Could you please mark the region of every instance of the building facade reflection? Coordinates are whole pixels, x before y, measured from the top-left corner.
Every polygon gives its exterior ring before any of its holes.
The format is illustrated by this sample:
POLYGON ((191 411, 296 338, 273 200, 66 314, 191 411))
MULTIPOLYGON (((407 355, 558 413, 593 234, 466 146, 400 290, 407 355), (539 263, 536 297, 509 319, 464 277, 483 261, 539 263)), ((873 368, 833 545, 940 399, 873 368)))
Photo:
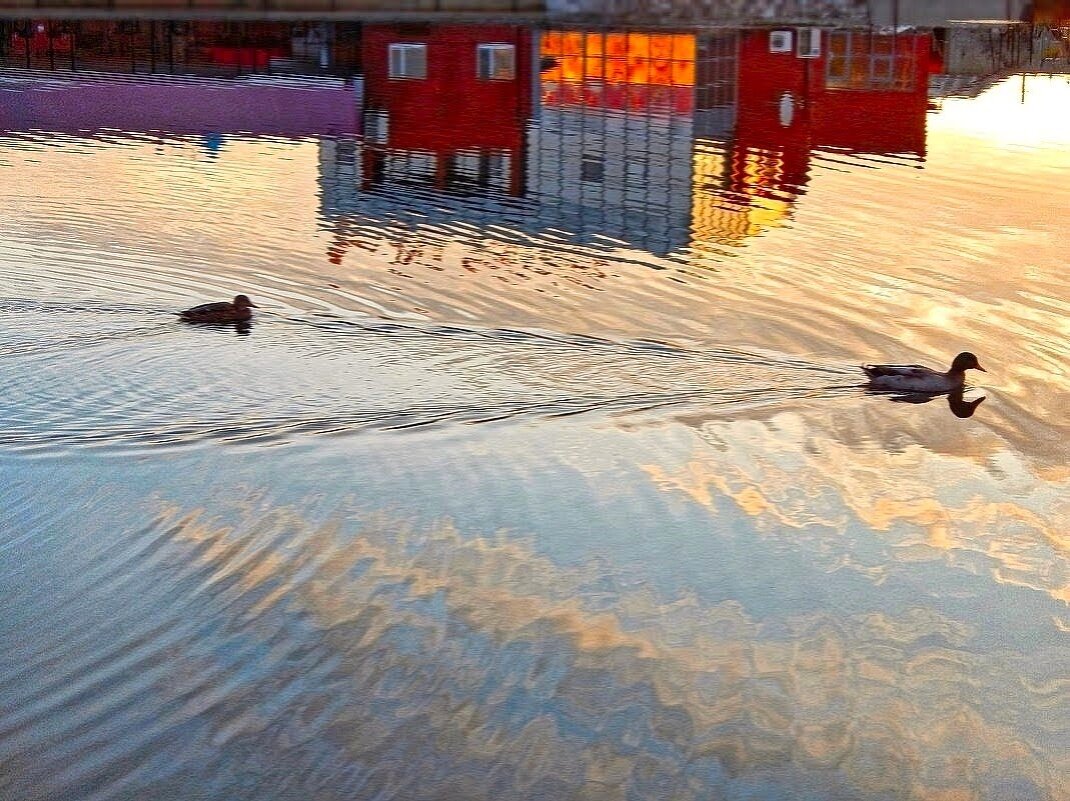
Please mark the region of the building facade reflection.
MULTIPOLYGON (((738 56, 735 79, 736 101, 723 100, 724 107, 732 111, 696 141, 692 216, 693 246, 699 251, 725 245, 736 245, 789 217, 796 198, 806 190, 814 150, 834 150, 857 154, 893 155, 921 160, 925 149, 925 119, 932 38, 928 33, 877 34, 869 30, 836 30, 760 28, 740 32, 735 40, 738 56), (806 37, 807 52, 800 51, 800 38, 806 37)), ((707 52, 725 51, 731 45, 722 41, 707 44, 707 52)), ((710 58, 711 65, 725 61, 710 58)))
POLYGON ((532 185, 542 208, 540 216, 553 218, 553 224, 575 232, 584 240, 599 236, 663 256, 687 245, 690 204, 690 154, 694 135, 696 35, 630 31, 626 33, 564 30, 543 32, 540 43, 541 63, 547 67, 540 82, 540 104, 529 142, 532 185))
POLYGON ((0 65, 18 69, 19 101, 0 106, 0 131, 46 130, 81 135, 104 131, 202 137, 216 145, 224 135, 299 137, 352 137, 359 132, 363 82, 355 76, 356 62, 347 55, 352 28, 314 23, 234 22, 219 20, 158 21, 89 19, 76 21, 34 20, 0 21, 0 41, 5 42, 0 65))
POLYGON ((11 67, 114 71, 145 74, 168 73, 231 77, 240 73, 305 74, 330 73, 345 76, 354 74, 359 66, 359 23, 305 21, 289 23, 270 21, 213 19, 91 19, 67 20, 43 19, 0 20, 0 62, 11 67))
POLYGON ((68 131, 116 130, 316 136, 319 148, 321 217, 335 235, 330 260, 342 260, 352 227, 388 218, 479 231, 507 228, 517 236, 561 240, 602 253, 625 251, 684 262, 716 254, 789 219, 810 178, 815 151, 917 163, 925 157, 925 118, 931 77, 943 68, 941 39, 931 33, 765 26, 741 29, 661 30, 540 29, 520 24, 354 23, 78 21, 0 22, 4 65, 79 74, 134 73, 138 80, 78 79, 66 92, 25 94, 21 111, 7 111, 3 124, 11 131, 33 124, 68 131), (218 84, 179 79, 178 75, 224 79, 218 84), (176 75, 158 88, 148 75, 176 75))
POLYGON ((484 228, 504 221, 531 236, 566 237, 576 245, 686 260, 741 243, 790 217, 794 203, 807 187, 814 150, 885 156, 913 162, 924 159, 928 80, 934 64, 934 40, 930 33, 881 34, 872 31, 762 28, 700 32, 562 30, 445 26, 416 30, 398 26, 378 26, 365 31, 362 58, 366 83, 365 136, 351 145, 324 143, 324 215, 333 219, 349 211, 429 222, 442 211, 443 197, 451 196, 450 212, 484 228), (489 81, 479 76, 481 48, 507 48, 506 80, 489 81), (380 192, 386 187, 408 187, 404 194, 380 192), (793 41, 787 48, 770 46, 786 37, 793 41), (530 82, 521 79, 523 64, 529 65, 530 82), (798 49, 804 35, 810 52, 798 49))
POLYGON ((438 189, 492 188, 513 196, 524 195, 524 133, 531 106, 531 31, 520 26, 484 25, 409 25, 365 25, 362 42, 362 60, 366 90, 365 113, 368 124, 363 151, 362 188, 369 188, 390 179, 428 184, 438 189))
POLYGON ((529 27, 514 25, 436 25, 420 24, 365 24, 360 49, 365 94, 362 137, 320 140, 321 214, 333 235, 327 258, 339 264, 348 250, 369 237, 383 236, 385 220, 401 226, 392 235, 399 238, 399 258, 437 259, 442 251, 413 230, 420 225, 452 225, 462 220, 483 227, 494 223, 527 192, 526 132, 532 110, 534 33, 529 27))

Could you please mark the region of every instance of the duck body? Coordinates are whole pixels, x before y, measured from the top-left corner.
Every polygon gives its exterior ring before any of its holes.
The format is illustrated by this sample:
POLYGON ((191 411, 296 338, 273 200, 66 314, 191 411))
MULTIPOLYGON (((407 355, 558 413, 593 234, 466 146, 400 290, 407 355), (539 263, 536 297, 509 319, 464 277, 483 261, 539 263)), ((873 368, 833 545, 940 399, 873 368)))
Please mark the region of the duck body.
POLYGON ((948 371, 944 372, 920 365, 863 365, 862 369, 868 378, 870 386, 875 389, 903 392, 938 394, 953 392, 962 389, 965 383, 965 373, 967 369, 976 369, 986 372, 972 353, 964 352, 957 356, 948 371))
POLYGON ((252 316, 251 308, 258 308, 244 295, 239 295, 231 302, 217 302, 204 304, 190 308, 179 313, 180 319, 187 322, 204 323, 222 323, 248 321, 252 316))
POLYGON ((950 392, 962 388, 965 382, 965 374, 942 373, 920 365, 863 365, 862 368, 869 379, 870 384, 873 388, 894 391, 926 393, 933 394, 950 392))

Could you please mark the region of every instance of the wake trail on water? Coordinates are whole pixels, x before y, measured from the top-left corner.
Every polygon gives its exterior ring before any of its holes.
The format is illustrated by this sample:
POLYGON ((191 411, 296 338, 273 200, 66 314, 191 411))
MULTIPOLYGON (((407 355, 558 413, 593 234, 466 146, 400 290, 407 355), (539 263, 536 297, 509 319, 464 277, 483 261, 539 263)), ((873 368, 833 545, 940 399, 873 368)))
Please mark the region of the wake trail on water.
POLYGON ((44 303, 24 300, 0 300, 0 447, 30 454, 85 447, 104 452, 213 443, 279 445, 301 437, 555 419, 586 415, 632 415, 685 405, 727 415, 761 407, 840 395, 858 386, 856 370, 792 356, 734 347, 685 347, 654 340, 624 340, 567 333, 313 315, 260 314, 249 326, 189 326, 158 310, 130 306, 44 303))

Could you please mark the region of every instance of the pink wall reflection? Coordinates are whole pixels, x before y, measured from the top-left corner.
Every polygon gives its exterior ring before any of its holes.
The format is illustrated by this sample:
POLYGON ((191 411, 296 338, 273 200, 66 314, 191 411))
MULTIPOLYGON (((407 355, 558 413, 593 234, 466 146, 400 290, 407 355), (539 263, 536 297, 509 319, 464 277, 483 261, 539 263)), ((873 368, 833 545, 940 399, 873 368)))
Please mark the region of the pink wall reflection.
POLYGON ((250 81, 201 81, 195 82, 118 80, 62 81, 44 80, 17 84, 13 91, 3 91, 5 102, 0 103, 0 129, 7 131, 43 130, 70 133, 89 133, 108 129, 135 132, 161 132, 175 134, 238 133, 292 137, 323 135, 350 135, 360 132, 360 93, 353 84, 267 85, 250 81))

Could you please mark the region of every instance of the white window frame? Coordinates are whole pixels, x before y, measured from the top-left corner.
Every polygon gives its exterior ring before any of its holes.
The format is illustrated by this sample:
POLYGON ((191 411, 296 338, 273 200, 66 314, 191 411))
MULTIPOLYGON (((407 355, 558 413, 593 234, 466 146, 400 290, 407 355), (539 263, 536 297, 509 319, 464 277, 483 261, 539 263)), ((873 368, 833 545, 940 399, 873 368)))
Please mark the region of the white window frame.
POLYGON ((516 79, 516 46, 510 43, 479 43, 476 47, 476 74, 478 79, 492 81, 507 81, 516 79), (508 53, 510 61, 510 74, 506 77, 497 77, 493 74, 495 70, 495 57, 501 53, 508 53), (484 54, 488 56, 490 68, 486 73, 483 68, 484 54))
POLYGON ((852 85, 853 67, 859 63, 867 65, 867 82, 865 88, 895 91, 911 91, 915 80, 912 64, 907 57, 896 52, 894 41, 886 50, 878 48, 870 33, 868 53, 855 53, 855 33, 851 31, 832 31, 829 35, 828 57, 826 61, 826 84, 832 89, 861 89, 852 85), (843 54, 838 56, 834 55, 832 44, 836 42, 843 42, 843 54), (898 69, 905 64, 912 67, 909 74, 901 76, 898 69), (840 73, 833 73, 833 67, 836 60, 842 61, 840 73))
POLYGON ((427 43, 407 42, 395 42, 388 45, 388 72, 391 79, 423 80, 427 78, 427 43), (415 70, 410 62, 417 52, 422 55, 422 70, 415 70))
POLYGON ((794 32, 790 30, 775 30, 770 32, 769 37, 769 53, 789 54, 794 51, 794 32))
POLYGON ((795 30, 796 48, 796 54, 798 58, 805 59, 811 59, 820 58, 822 51, 823 37, 821 28, 809 27, 811 28, 799 28, 795 30))
POLYGON ((390 123, 388 110, 382 109, 373 109, 365 112, 364 119, 364 138, 367 143, 385 145, 389 143, 389 127, 390 123))

